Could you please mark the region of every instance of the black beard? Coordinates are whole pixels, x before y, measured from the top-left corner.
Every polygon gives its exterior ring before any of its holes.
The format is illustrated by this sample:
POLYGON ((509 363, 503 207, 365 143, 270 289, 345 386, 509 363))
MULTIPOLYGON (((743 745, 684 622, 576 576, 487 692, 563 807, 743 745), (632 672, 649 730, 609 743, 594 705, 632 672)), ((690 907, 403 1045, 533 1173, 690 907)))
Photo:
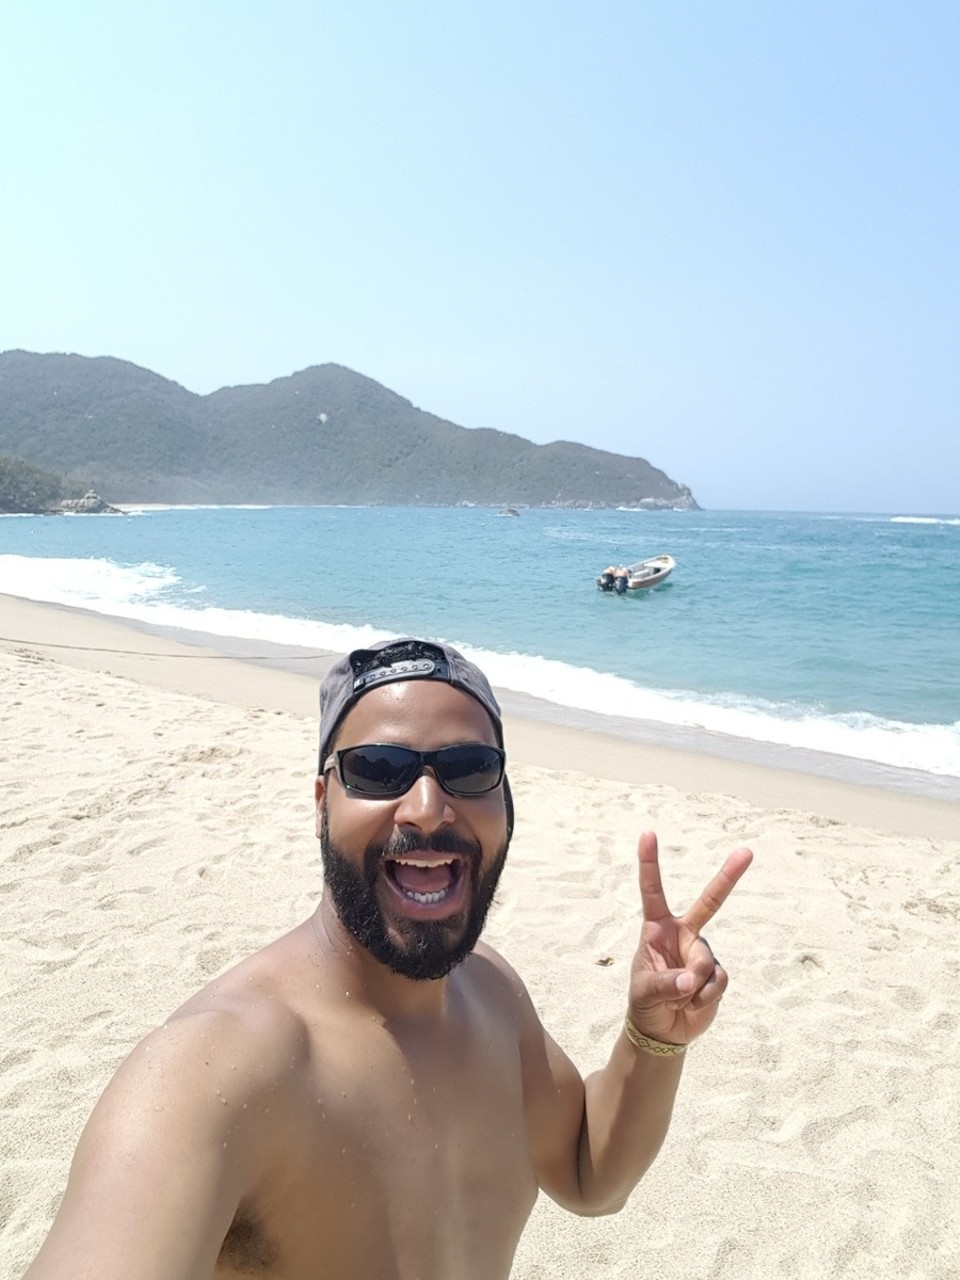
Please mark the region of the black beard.
POLYGON ((442 830, 424 839, 399 830, 386 845, 370 845, 365 852, 362 871, 356 868, 330 840, 326 805, 321 816, 320 839, 324 881, 340 921, 357 942, 394 973, 419 981, 443 978, 472 951, 482 931, 506 859, 507 842, 486 874, 480 875, 481 853, 479 846, 442 830), (395 930, 402 930, 402 942, 391 939, 374 887, 385 855, 398 856, 416 851, 463 854, 469 862, 470 904, 467 910, 448 920, 392 922, 395 930))

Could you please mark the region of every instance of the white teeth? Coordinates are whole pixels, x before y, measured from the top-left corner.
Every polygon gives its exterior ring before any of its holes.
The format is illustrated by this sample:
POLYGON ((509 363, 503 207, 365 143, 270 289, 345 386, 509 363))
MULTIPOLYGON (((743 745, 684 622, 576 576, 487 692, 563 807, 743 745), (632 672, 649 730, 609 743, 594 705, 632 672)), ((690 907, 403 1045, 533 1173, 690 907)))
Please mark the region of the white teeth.
POLYGON ((441 901, 447 896, 445 891, 440 891, 428 893, 423 893, 412 891, 404 891, 407 897, 421 904, 435 904, 441 901))
POLYGON ((425 869, 429 869, 438 866, 451 865, 454 859, 432 860, 424 860, 405 858, 396 858, 392 860, 399 864, 409 866, 425 869))

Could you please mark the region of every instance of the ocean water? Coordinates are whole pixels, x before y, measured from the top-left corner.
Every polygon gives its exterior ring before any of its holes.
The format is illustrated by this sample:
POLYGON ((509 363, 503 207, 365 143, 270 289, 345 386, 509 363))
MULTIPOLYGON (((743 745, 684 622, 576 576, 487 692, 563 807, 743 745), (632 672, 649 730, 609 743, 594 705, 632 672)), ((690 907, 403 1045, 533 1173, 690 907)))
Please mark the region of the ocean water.
POLYGON ((885 766, 942 780, 960 779, 960 517, 721 512, 657 512, 524 509, 514 518, 487 508, 146 508, 121 517, 8 517, 0 519, 0 592, 223 637, 338 652, 383 636, 410 633, 452 641, 478 659, 496 685, 543 700, 557 710, 608 718, 615 731, 705 734, 715 743, 752 743, 757 760, 774 747, 885 766), (598 592, 594 577, 608 562, 629 562, 663 552, 674 555, 678 566, 668 582, 639 596, 616 597, 598 592))

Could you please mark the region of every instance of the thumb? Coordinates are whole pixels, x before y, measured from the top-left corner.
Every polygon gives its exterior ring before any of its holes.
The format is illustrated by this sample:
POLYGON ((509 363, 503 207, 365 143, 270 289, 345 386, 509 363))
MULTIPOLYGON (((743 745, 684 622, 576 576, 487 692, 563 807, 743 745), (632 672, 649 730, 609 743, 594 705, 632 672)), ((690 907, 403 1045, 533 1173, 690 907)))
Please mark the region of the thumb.
POLYGON ((646 1007, 688 996, 695 990, 697 981, 695 976, 689 969, 681 968, 646 973, 634 981, 634 998, 632 1002, 635 1007, 646 1007))

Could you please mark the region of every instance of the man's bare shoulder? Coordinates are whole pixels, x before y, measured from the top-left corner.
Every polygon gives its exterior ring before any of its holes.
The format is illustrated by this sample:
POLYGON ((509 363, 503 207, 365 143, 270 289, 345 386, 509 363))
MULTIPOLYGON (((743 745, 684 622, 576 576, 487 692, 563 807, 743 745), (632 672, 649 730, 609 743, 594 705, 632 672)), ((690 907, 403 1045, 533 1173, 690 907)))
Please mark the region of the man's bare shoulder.
POLYGON ((487 1001, 517 1028, 525 1073, 531 1081, 535 1079, 537 1092, 544 1087, 547 1095, 553 1094, 559 1086, 571 1088, 575 1091, 582 1087, 579 1073, 544 1026, 522 978, 503 956, 486 944, 478 943, 470 958, 472 963, 471 978, 483 991, 487 1001))
POLYGON ((478 968, 486 969, 492 974, 497 974, 503 980, 513 987, 525 990, 525 986, 516 971, 502 955, 486 942, 480 940, 476 944, 471 955, 471 962, 478 968))
POLYGON ((310 1055, 310 1038, 285 976, 304 943, 297 930, 244 960, 199 990, 141 1041, 118 1070, 100 1105, 134 1096, 141 1101, 157 1095, 165 1108, 189 1108, 194 1095, 224 1099, 220 1104, 228 1108, 231 1096, 241 1105, 276 1087, 277 1081, 288 1079, 310 1055))
POLYGON ((485 1004, 501 1010, 522 1030, 532 1031, 542 1030, 542 1025, 522 978, 507 960, 491 946, 481 941, 477 943, 465 967, 465 976, 473 985, 485 1004))
POLYGON ((227 1032, 233 1024, 234 1032, 242 1036, 246 1024, 253 1024, 255 1030, 262 1031, 261 1023, 266 1021, 278 1035, 296 1034, 303 1021, 297 1011, 302 1006, 303 989, 315 975, 310 962, 311 937, 308 925, 302 925, 246 957, 202 987, 172 1014, 165 1025, 169 1026, 183 1020, 205 1020, 222 1021, 227 1032))
POLYGON ((311 1052, 304 1022, 280 980, 285 960, 290 963, 302 947, 294 939, 270 954, 258 953, 201 990, 133 1049, 105 1089, 81 1137, 56 1223, 30 1273, 31 1279, 65 1275, 150 1277, 212 1275, 216 1257, 240 1203, 277 1162, 279 1152, 295 1140, 301 1120, 298 1088, 311 1052), (70 1265, 76 1257, 84 1260, 78 1271, 70 1265))

